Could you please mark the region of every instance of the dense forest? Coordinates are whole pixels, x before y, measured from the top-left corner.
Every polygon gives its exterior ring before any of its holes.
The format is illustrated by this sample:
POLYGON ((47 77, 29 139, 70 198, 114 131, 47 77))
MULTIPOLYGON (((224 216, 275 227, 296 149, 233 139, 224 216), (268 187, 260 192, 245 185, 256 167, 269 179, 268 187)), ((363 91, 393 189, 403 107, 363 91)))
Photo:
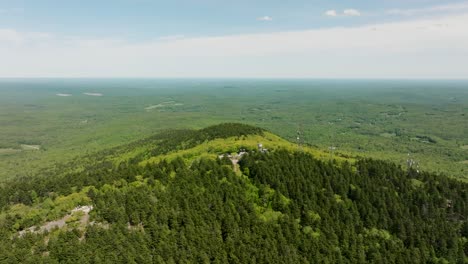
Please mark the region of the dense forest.
MULTIPOLYGON (((323 160, 305 152, 279 149, 263 153, 250 148, 234 169, 229 159, 215 159, 203 157, 190 162, 181 157, 143 164, 140 162, 150 157, 193 147, 209 140, 262 134, 264 130, 240 124, 223 124, 196 131, 170 131, 123 147, 128 149, 150 144, 149 148, 118 164, 106 161, 105 155, 117 156, 122 147, 100 153, 95 162, 78 171, 10 180, 0 186, 0 263, 468 263, 468 184, 446 177, 404 168, 389 162, 362 158, 355 162, 323 160), (46 204, 57 203, 73 195, 82 197, 74 205, 93 205, 89 223, 85 226, 76 225, 44 232, 27 232, 19 235, 21 231, 50 219, 50 215, 25 216, 14 212, 18 205, 41 208, 46 204)), ((66 210, 60 210, 54 217, 66 215, 66 210)))

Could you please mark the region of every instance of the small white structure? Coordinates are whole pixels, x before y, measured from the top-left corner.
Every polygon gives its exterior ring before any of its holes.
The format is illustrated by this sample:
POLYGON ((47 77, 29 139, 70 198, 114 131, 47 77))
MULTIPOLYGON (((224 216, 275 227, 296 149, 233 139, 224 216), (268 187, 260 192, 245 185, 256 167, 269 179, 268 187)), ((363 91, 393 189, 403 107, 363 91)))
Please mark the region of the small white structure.
POLYGON ((258 143, 258 148, 259 152, 264 153, 266 153, 268 150, 269 149, 263 148, 263 144, 262 143, 258 143))
POLYGON ((230 159, 233 157, 229 154, 221 154, 223 155, 219 155, 218 158, 221 159, 225 158, 226 157, 230 159))

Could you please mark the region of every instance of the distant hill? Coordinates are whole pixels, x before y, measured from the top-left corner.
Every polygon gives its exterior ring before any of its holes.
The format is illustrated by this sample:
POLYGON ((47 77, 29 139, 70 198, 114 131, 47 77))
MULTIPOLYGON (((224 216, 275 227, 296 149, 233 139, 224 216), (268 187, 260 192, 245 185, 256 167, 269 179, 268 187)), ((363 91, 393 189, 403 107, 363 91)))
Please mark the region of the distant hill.
POLYGON ((446 177, 402 168, 389 162, 351 157, 338 153, 332 155, 307 146, 298 146, 262 129, 242 124, 226 123, 199 130, 169 130, 151 137, 56 166, 33 177, 13 179, 0 186, 0 263, 364 263, 468 263, 468 184, 446 177))

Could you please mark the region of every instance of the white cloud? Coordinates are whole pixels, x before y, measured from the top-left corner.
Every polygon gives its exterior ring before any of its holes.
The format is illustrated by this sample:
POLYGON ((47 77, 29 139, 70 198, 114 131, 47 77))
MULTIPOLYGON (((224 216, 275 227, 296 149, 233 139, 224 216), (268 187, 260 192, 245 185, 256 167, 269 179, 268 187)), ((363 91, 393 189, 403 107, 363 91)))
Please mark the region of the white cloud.
POLYGON ((347 9, 343 11, 343 15, 348 16, 360 16, 361 14, 358 10, 354 9, 347 9))
POLYGON ((272 17, 268 16, 261 16, 263 17, 258 17, 257 20, 260 21, 271 21, 274 19, 272 17))
POLYGON ((397 77, 464 77, 468 77, 468 33, 467 29, 468 13, 435 18, 417 19, 410 21, 376 24, 353 27, 342 27, 270 33, 172 39, 148 41, 136 43, 117 39, 96 39, 56 36, 48 34, 20 32, 10 29, 0 30, 0 75, 4 77, 192 77, 351 77, 359 78, 370 77, 392 78, 397 77))
POLYGON ((159 37, 158 40, 168 41, 179 40, 177 39, 182 39, 186 36, 178 34, 180 35, 172 35, 159 37))
POLYGON ((345 16, 361 16, 361 12, 355 9, 345 9, 347 10, 343 10, 342 14, 337 14, 339 13, 335 10, 328 10, 323 14, 330 17, 345 16))
POLYGON ((324 13, 326 16, 335 17, 337 16, 337 14, 336 10, 329 10, 324 13))
POLYGON ((438 13, 451 12, 463 12, 461 13, 468 11, 468 2, 464 2, 460 3, 456 3, 454 4, 442 5, 429 7, 414 9, 393 9, 387 10, 386 14, 395 15, 410 16, 421 15, 438 13))

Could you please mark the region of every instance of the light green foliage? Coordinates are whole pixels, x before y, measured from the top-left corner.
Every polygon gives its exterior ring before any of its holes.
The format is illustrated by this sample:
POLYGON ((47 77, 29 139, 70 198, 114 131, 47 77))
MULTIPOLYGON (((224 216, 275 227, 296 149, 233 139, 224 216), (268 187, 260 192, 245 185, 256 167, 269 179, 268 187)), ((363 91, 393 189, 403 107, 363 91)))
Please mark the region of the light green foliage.
MULTIPOLYGON (((236 154, 241 149, 257 151, 257 147, 258 143, 262 143, 264 148, 266 148, 272 151, 279 149, 285 149, 291 151, 298 150, 297 145, 287 141, 269 132, 266 132, 262 135, 251 135, 239 137, 232 137, 225 139, 217 139, 205 142, 192 148, 181 150, 176 150, 168 154, 157 156, 141 162, 140 164, 144 166, 148 163, 155 163, 164 159, 170 161, 178 157, 182 157, 189 164, 197 159, 208 158, 217 158, 219 154, 232 153, 236 154)), ((329 155, 325 152, 312 147, 304 147, 302 150, 315 156, 320 159, 327 160, 329 159, 329 155)), ((351 161, 355 160, 351 158, 335 157, 337 161, 342 162, 346 160, 351 161)))
POLYGON ((316 222, 320 221, 321 219, 320 215, 318 213, 311 211, 309 211, 308 214, 311 219, 316 222))
POLYGON ((380 239, 389 240, 391 239, 391 234, 386 230, 374 228, 370 228, 372 229, 366 229, 365 232, 366 236, 380 238, 380 239))
POLYGON ((343 203, 342 197, 340 195, 336 194, 334 194, 335 201, 338 203, 343 203))
POLYGON ((320 237, 320 231, 314 231, 312 227, 308 226, 305 226, 302 230, 305 234, 310 235, 312 238, 317 239, 320 237))
POLYGON ((258 203, 259 201, 259 188, 251 183, 252 182, 248 181, 249 185, 248 183, 246 191, 246 196, 249 201, 252 201, 258 203))
POLYGON ((67 196, 58 196, 56 199, 46 198, 38 200, 29 206, 20 203, 10 206, 9 211, 4 211, 0 213, 0 221, 4 220, 8 215, 15 216, 16 220, 15 219, 14 229, 21 229, 30 227, 48 221, 56 220, 69 213, 74 208, 80 205, 86 205, 91 203, 91 201, 87 195, 88 187, 79 192, 73 193, 67 196))
POLYGON ((421 181, 417 179, 411 179, 412 186, 416 188, 422 187, 422 185, 425 184, 421 181))
POLYGON ((267 222, 273 221, 277 221, 278 219, 282 214, 281 212, 275 211, 269 208, 265 208, 256 204, 254 204, 254 207, 257 214, 260 219, 267 222))

